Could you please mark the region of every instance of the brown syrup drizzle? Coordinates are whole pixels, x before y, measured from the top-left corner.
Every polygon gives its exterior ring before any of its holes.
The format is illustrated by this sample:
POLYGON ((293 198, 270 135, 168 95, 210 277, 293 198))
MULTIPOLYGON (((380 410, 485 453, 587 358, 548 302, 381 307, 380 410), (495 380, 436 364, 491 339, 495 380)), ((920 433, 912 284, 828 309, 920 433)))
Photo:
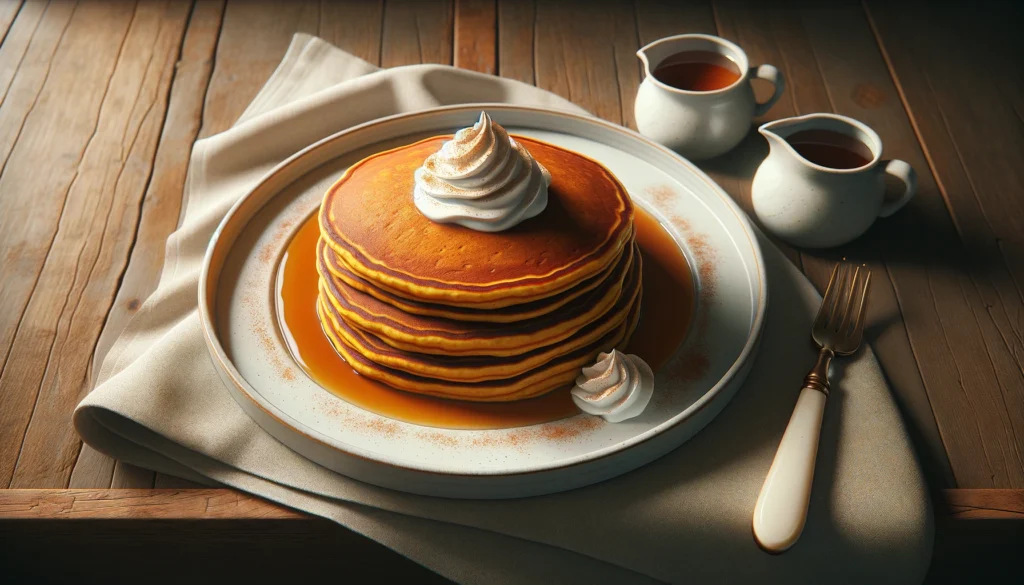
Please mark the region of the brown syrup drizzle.
MULTIPOLYGON (((400 391, 359 375, 336 353, 321 328, 315 309, 317 292, 316 245, 319 234, 315 213, 304 224, 289 243, 279 269, 277 306, 280 326, 296 360, 314 381, 344 400, 366 410, 391 418, 430 427, 469 429, 512 428, 560 420, 579 413, 571 399, 568 386, 537 398, 505 403, 483 403, 442 399, 400 391)), ((628 352, 641 356, 655 371, 668 360, 685 338, 695 310, 693 280, 689 265, 671 236, 651 215, 637 208, 635 222, 638 242, 643 256, 643 296, 640 322, 627 348, 628 352)))

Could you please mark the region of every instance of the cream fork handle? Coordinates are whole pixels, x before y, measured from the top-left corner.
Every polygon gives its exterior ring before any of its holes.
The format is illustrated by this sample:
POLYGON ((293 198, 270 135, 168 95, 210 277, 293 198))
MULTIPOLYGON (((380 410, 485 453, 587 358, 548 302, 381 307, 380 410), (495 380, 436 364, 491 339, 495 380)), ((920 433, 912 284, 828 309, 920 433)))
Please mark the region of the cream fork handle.
POLYGON ((753 520, 753 533, 758 544, 768 552, 778 554, 790 548, 798 539, 805 525, 814 472, 816 454, 827 394, 821 390, 805 386, 802 390, 756 503, 753 520))

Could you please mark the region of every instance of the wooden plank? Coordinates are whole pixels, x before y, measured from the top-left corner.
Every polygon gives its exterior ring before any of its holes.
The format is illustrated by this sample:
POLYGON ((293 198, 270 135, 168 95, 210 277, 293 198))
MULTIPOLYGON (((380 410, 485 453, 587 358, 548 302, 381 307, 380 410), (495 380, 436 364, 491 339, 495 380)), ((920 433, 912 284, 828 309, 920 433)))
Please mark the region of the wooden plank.
POLYGON ((18 325, 0 380, 0 392, 6 397, 0 410, 0 481, 15 485, 65 486, 81 443, 68 422, 87 379, 89 357, 123 270, 163 116, 165 99, 189 4, 147 4, 138 8, 120 3, 78 5, 47 70, 43 86, 26 115, 0 181, 4 211, 0 216, 2 249, 11 250, 0 297, 32 295, 18 325), (37 172, 41 161, 46 160, 47 173, 37 172))
POLYGON ((389 0, 385 5, 382 45, 381 66, 388 67, 424 63, 453 64, 453 13, 451 0, 432 0, 428 1, 406 0, 389 0))
POLYGON ((154 487, 155 473, 149 470, 119 461, 115 461, 111 483, 111 489, 146 489, 154 487))
MULTIPOLYGON (((776 240, 777 245, 797 264, 820 291, 824 290, 836 261, 844 257, 850 261, 866 263, 872 271, 873 283, 868 302, 868 337, 891 384, 921 457, 929 482, 936 487, 952 487, 955 482, 900 310, 900 305, 884 259, 877 254, 877 246, 871 246, 871 239, 878 238, 872 230, 854 245, 824 251, 798 250, 776 240)), ((770 63, 778 67, 787 79, 785 94, 762 121, 812 113, 835 111, 828 86, 815 56, 817 47, 812 43, 801 17, 801 5, 766 5, 750 2, 716 2, 715 9, 720 34, 743 47, 752 64, 770 63)), ((749 190, 754 171, 767 154, 767 146, 762 136, 753 135, 732 153, 706 165, 716 179, 749 210, 749 190)), ((864 63, 849 75, 880 74, 877 63, 864 63)), ((869 32, 860 29, 859 42, 870 41, 869 32)), ((896 102, 888 106, 897 117, 902 109, 896 102)), ((845 18, 858 16, 855 6, 845 18)), ((873 95, 882 95, 879 89, 873 95)))
MULTIPOLYGON (((176 229, 181 208, 183 190, 191 149, 200 128, 204 100, 211 73, 224 6, 223 0, 200 0, 193 8, 175 69, 165 120, 156 152, 152 175, 146 190, 128 264, 94 352, 90 384, 95 384, 100 362, 144 301, 156 289, 162 269, 167 236, 176 229)), ((115 470, 112 460, 84 445, 72 472, 69 487, 110 487, 115 470)), ((151 486, 154 478, 148 477, 151 486)))
POLYGON ((953 517, 964 519, 1010 519, 1024 521, 1024 490, 1016 489, 959 489, 944 491, 945 504, 953 517))
POLYGON ((497 23, 496 0, 455 0, 454 25, 454 66, 494 75, 497 70, 497 23))
MULTIPOLYGON (((21 520, 90 520, 107 519, 130 520, 224 520, 269 519, 299 520, 313 518, 305 513, 228 488, 195 487, 186 489, 170 488, 144 489, 16 489, 0 490, 0 521, 21 520)), ((1024 515, 1024 489, 946 489, 939 491, 940 499, 936 509, 939 516, 977 520, 1002 518, 1005 513, 1013 514, 1015 518, 1024 515), (964 507, 978 510, 976 514, 963 514, 964 507)))
POLYGON ((121 519, 133 520, 158 518, 163 520, 220 519, 299 519, 308 517, 304 514, 230 489, 119 489, 93 490, 87 489, 61 490, 10 489, 0 491, 0 517, 7 519, 121 519))
POLYGON ((11 26, 23 4, 23 0, 3 0, 0 4, 0 45, 2 45, 11 26))
MULTIPOLYGON (((365 553, 374 555, 365 566, 374 576, 405 559, 361 537, 339 546, 329 534, 353 534, 332 523, 227 488, 172 490, 0 490, 0 541, 25 545, 29 551, 64 549, 63 536, 78 544, 66 548, 76 550, 100 538, 107 551, 129 549, 133 559, 145 559, 147 567, 167 556, 168 546, 177 551, 196 544, 198 551, 215 549, 219 555, 196 566, 207 571, 222 563, 232 540, 244 542, 247 553, 265 546, 279 554, 303 535, 317 535, 286 557, 293 577, 296 566, 307 566, 323 556, 316 543, 332 542, 328 556, 348 565, 365 553), (168 538, 162 547, 153 542, 154 534, 168 538), (284 536, 270 544, 263 539, 284 536)), ((972 582, 977 578, 984 582, 1004 582, 993 578, 1017 573, 1022 569, 1019 555, 1013 553, 1024 533, 1024 490, 943 490, 937 510, 936 552, 928 579, 928 584, 972 582), (965 507, 977 511, 966 514, 965 507)), ((159 574, 181 578, 183 569, 176 563, 159 574)), ((93 563, 83 562, 73 566, 77 572, 97 570, 93 563)), ((11 575, 12 565, 5 565, 5 575, 11 575)), ((181 557, 194 560, 192 553, 181 557)))
POLYGON ((328 42, 370 63, 378 65, 381 63, 381 45, 384 9, 384 1, 350 0, 339 1, 320 0, 320 20, 318 30, 318 36, 328 42))
POLYGON ((965 583, 1016 583, 1024 572, 1024 558, 1020 554, 1020 546, 1024 539, 1024 490, 973 489, 943 490, 943 497, 936 507, 934 544, 931 565, 925 580, 926 585, 957 585, 965 583))
MULTIPOLYGON (((4 177, 3 171, 30 112, 36 107, 45 81, 50 74, 55 54, 73 14, 73 5, 62 3, 52 7, 47 2, 29 1, 22 9, 17 20, 0 49, 0 186, 4 177)), ((25 253, 31 231, 25 230, 18 244, 0 239, 3 249, 11 250, 5 257, 3 265, 5 273, 13 272, 13 278, 6 278, 0 285, 0 299, 6 308, 0 315, 0 373, 4 368, 15 336, 45 257, 45 251, 32 246, 29 251, 29 258, 15 259, 25 253)), ((6 461, 10 471, 5 479, 9 483, 20 449, 24 426, 5 436, 0 432, 0 461, 6 461)), ((9 397, 7 408, 0 407, 0 412, 13 417, 22 416, 27 424, 34 400, 26 387, 21 395, 9 397)), ((6 197, 0 200, 0 207, 6 215, 13 200, 6 197)), ((40 156, 50 155, 41 148, 33 154, 40 156)), ((37 234, 50 240, 54 236, 37 234)), ((64 156, 73 156, 69 151, 64 156)))
MULTIPOLYGON (((4 582, 19 583, 55 582, 114 583, 138 583, 141 574, 151 583, 304 583, 321 581, 325 575, 337 575, 346 583, 405 583, 430 584, 450 582, 380 544, 332 522, 298 514, 249 498, 234 502, 217 494, 188 493, 196 490, 179 491, 174 500, 187 499, 189 511, 177 514, 183 518, 146 517, 166 509, 162 494, 151 495, 149 490, 135 490, 139 495, 129 516, 119 515, 126 502, 79 499, 68 509, 66 500, 49 508, 60 513, 54 518, 8 519, 0 512, 0 542, 4 542, 4 582), (87 505, 105 516, 97 519, 80 515, 87 505), (217 514, 216 521, 195 519, 217 514)), ((175 501, 176 510, 184 509, 175 501)))
POLYGON ((1024 487, 1024 471, 1013 434, 1014 429, 992 361, 992 349, 987 342, 984 321, 992 318, 970 279, 971 260, 960 241, 941 194, 876 43, 861 5, 828 5, 804 5, 801 16, 835 111, 861 120, 877 130, 885 145, 885 156, 904 159, 919 171, 918 196, 901 212, 888 219, 879 221, 863 239, 837 251, 854 257, 883 259, 888 271, 956 482, 959 487, 1024 487))
MULTIPOLYGON (((3 106, 15 74, 20 69, 25 72, 30 65, 23 66, 23 61, 37 27, 42 19, 48 5, 44 2, 37 0, 31 0, 23 5, 17 14, 17 21, 12 21, 8 29, 4 31, 3 40, 0 44, 0 107, 3 106)), ((13 144, 13 137, 9 137, 1 143, 6 145, 1 151, 0 159, 5 161, 13 144)), ((38 82, 28 84, 32 94, 37 94, 41 81, 41 76, 37 75, 38 82)), ((50 35, 52 45, 47 53, 51 54, 56 46, 55 38, 60 36, 50 35)), ((58 10, 57 14, 63 12, 70 19, 70 10, 62 11, 58 10)), ((49 26, 50 31, 56 28, 49 26)), ((20 121, 22 117, 14 117, 20 121)), ((0 118, 1 125, 4 118, 0 118)), ((62 25, 59 30, 64 30, 62 25)))
POLYGON ((1024 172, 1020 164, 1024 141, 1014 97, 1021 99, 1023 84, 1008 94, 1000 78, 1016 79, 1006 68, 1006 43, 1015 39, 1018 54, 1022 47, 1018 32, 1005 27, 1000 35, 991 30, 1013 21, 1012 5, 988 4, 983 11, 953 12, 950 7, 872 3, 868 7, 880 43, 925 152, 943 202, 953 217, 953 226, 943 226, 951 239, 958 237, 964 248, 961 307, 966 308, 941 325, 943 333, 950 331, 952 365, 965 382, 963 388, 949 380, 933 389, 936 414, 950 436, 950 453, 961 485, 973 487, 1022 487, 1024 479, 1024 378, 1022 374, 1024 295, 1024 204, 1018 195, 1024 187, 1024 172), (961 433, 976 436, 969 444, 962 440, 961 433), (919 15, 928 14, 926 26, 921 26, 919 15), (970 351, 961 350, 961 343, 971 343, 970 351))
POLYGON ((535 9, 534 53, 536 85, 564 97, 602 118, 634 128, 632 106, 639 83, 640 64, 635 54, 638 44, 634 14, 630 7, 620 3, 602 5, 597 10, 591 3, 580 1, 538 3, 535 9))
POLYGON ((291 2, 278 2, 273 0, 229 1, 225 11, 217 49, 215 66, 206 96, 203 122, 200 133, 200 138, 221 132, 233 125, 279 64, 296 31, 315 35, 319 30, 320 3, 316 0, 302 0, 291 2))
POLYGON ((534 31, 535 7, 533 2, 513 0, 498 0, 497 35, 498 75, 531 84, 536 84, 534 61, 535 40, 534 31))
MULTIPOLYGON (((163 108, 179 48, 183 23, 190 9, 189 3, 177 2, 165 7, 155 4, 135 14, 132 26, 122 48, 122 55, 132 54, 118 63, 110 83, 113 89, 108 91, 98 124, 106 128, 124 127, 124 134, 106 136, 97 132, 87 151, 83 165, 95 164, 95 157, 107 156, 112 152, 120 152, 119 157, 128 159, 124 169, 137 169, 135 173, 122 171, 113 183, 94 177, 94 184, 87 180, 73 185, 68 197, 91 191, 101 185, 114 191, 115 202, 120 194, 124 201, 112 205, 122 207, 124 220, 112 237, 118 241, 131 242, 138 209, 136 189, 140 191, 148 180, 153 147, 163 122, 163 108), (125 108, 125 117, 113 112, 117 108, 125 108), (155 43, 151 51, 137 49, 155 43)), ((49 389, 52 394, 60 393, 60 401, 44 396, 42 404, 53 405, 52 410, 34 410, 12 485, 45 485, 58 476, 65 484, 69 470, 63 457, 51 465, 54 437, 61 437, 62 443, 56 447, 62 454, 78 448, 78 439, 68 423, 71 412, 79 396, 80 387, 49 389)), ((124 266, 122 248, 118 246, 110 260, 114 264, 98 274, 107 276, 105 280, 93 279, 83 284, 83 300, 91 285, 116 286, 116 280, 124 266)), ((58 368, 57 375, 68 382, 78 381, 81 364, 76 360, 64 370, 58 368)), ((91 304, 97 318, 93 325, 100 324, 110 302, 99 303, 99 297, 92 297, 91 304)), ((83 335, 75 339, 85 354, 93 344, 95 330, 91 328, 89 337, 83 335)), ((106 266, 101 240, 95 267, 106 266)), ((73 234, 67 239, 68 253, 72 255, 77 235, 73 234)), ((88 316, 72 312, 69 321, 88 316)), ((96 226, 112 226, 105 218, 101 225, 96 217, 96 226)), ((84 256, 78 255, 76 261, 81 262, 84 256)))
POLYGON ((205 489, 209 487, 189 480, 170 475, 160 473, 156 475, 156 480, 153 487, 157 489, 173 489, 180 490, 205 489))
POLYGON ((111 486, 116 461, 108 456, 83 443, 77 459, 76 460, 67 487, 74 489, 99 489, 111 486))
MULTIPOLYGON (((15 143, 25 127, 29 114, 36 108, 43 85, 50 73, 55 53, 73 13, 73 6, 61 3, 50 10, 42 2, 30 2, 21 13, 0 51, 0 94, 3 98, 0 102, 0 188, 5 184, 6 171, 15 143)), ((36 281, 46 250, 37 246, 39 240, 50 241, 55 227, 55 218, 39 217, 33 225, 23 225, 22 216, 15 217, 10 209, 14 204, 13 196, 6 196, 0 202, 4 214, 0 219, 0 227, 7 227, 6 216, 18 220, 0 234, 0 249, 7 250, 4 259, 5 278, 0 284, 0 301, 6 309, 0 313, 0 372, 5 367, 13 339, 36 281)), ((41 144, 34 153, 42 157, 52 153, 75 157, 82 147, 73 127, 65 138, 66 150, 48 150, 41 144)), ((85 102, 98 99, 94 91, 83 94, 85 102)), ((104 63, 93 63, 94 68, 102 69, 104 63)), ((101 47, 98 55, 101 59, 106 56, 101 47)), ((40 124, 38 113, 33 124, 40 124)), ((24 170, 12 169, 12 174, 24 170)), ((0 442, 0 450, 6 446, 0 442)), ((81 72, 86 75, 90 69, 81 72)))
POLYGON ((666 2, 662 0, 636 0, 635 7, 639 45, 642 46, 661 38, 682 34, 694 33, 717 34, 717 28, 710 0, 688 0, 677 2, 666 2))

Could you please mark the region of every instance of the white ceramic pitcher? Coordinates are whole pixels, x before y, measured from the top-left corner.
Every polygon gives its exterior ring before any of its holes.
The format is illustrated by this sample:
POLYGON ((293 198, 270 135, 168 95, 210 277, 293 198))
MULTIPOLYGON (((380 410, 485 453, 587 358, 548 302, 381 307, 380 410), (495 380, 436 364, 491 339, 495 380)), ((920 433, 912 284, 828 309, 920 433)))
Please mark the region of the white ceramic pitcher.
POLYGON ((657 40, 640 49, 637 54, 645 69, 645 78, 641 84, 635 102, 635 117, 638 129, 641 134, 680 153, 691 160, 707 159, 723 154, 739 144, 748 133, 754 117, 765 114, 784 92, 784 77, 775 67, 765 64, 751 69, 746 54, 737 45, 719 37, 701 34, 684 34, 657 40), (674 87, 662 82, 652 74, 659 64, 674 55, 693 51, 710 52, 724 56, 736 66, 740 76, 735 82, 724 88, 708 91, 690 91, 674 87), (770 99, 762 104, 757 104, 750 81, 754 77, 770 81, 776 89, 770 99))
POLYGON ((764 227, 779 237, 798 246, 813 248, 836 246, 849 242, 864 233, 878 217, 887 217, 902 208, 916 193, 916 174, 909 164, 900 160, 881 161, 882 141, 872 129, 859 121, 835 114, 817 113, 765 123, 758 130, 769 142, 770 152, 755 173, 752 184, 752 202, 755 213, 764 227), (853 168, 831 168, 816 164, 800 154, 788 140, 796 134, 810 130, 836 132, 855 140, 863 146, 862 158, 869 160, 866 164, 853 168), (890 198, 886 197, 885 177, 888 173, 903 182, 903 191, 890 198))

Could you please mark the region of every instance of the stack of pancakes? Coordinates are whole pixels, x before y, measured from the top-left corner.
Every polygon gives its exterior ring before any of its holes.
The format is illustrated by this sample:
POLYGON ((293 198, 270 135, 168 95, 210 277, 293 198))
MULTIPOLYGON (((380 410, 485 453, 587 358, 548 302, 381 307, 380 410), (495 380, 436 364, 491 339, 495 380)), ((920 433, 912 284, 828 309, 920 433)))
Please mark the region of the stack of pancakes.
POLYGON ((634 239, 633 208, 625 189, 605 167, 576 153, 529 138, 516 137, 551 174, 548 208, 539 215, 503 232, 487 233, 426 219, 413 204, 414 172, 449 136, 433 138, 372 156, 354 165, 327 191, 319 213, 320 237, 317 262, 320 284, 317 309, 323 329, 337 351, 360 374, 402 390, 449 398, 480 401, 507 401, 533 397, 572 383, 583 365, 590 365, 598 353, 624 346, 639 320, 641 291, 641 258, 634 239))

